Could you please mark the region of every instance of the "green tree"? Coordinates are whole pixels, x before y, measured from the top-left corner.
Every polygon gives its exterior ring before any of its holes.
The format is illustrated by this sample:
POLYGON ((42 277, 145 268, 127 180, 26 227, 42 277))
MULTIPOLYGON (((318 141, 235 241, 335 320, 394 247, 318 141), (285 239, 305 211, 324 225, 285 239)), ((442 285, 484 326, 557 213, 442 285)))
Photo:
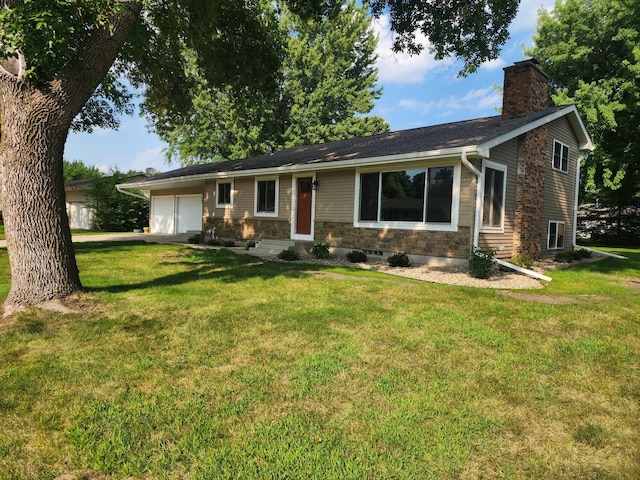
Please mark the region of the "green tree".
POLYGON ((247 90, 241 95, 234 95, 231 89, 210 88, 200 73, 192 67, 189 73, 200 87, 193 100, 192 113, 187 117, 175 117, 147 102, 146 111, 157 113, 150 115, 157 134, 168 143, 167 157, 185 165, 204 162, 248 157, 283 148, 388 132, 388 124, 380 117, 366 115, 374 108, 374 101, 382 92, 376 88, 377 72, 374 65, 377 41, 370 28, 371 19, 366 8, 357 6, 353 0, 343 6, 339 6, 320 19, 304 19, 281 6, 280 27, 287 39, 277 90, 266 95, 250 95, 247 90))
MULTIPOLYGON (((272 2, 263 0, 0 0, 0 182, 6 237, 11 268, 11 289, 4 303, 4 316, 23 308, 65 296, 81 288, 64 202, 63 161, 64 145, 70 128, 89 130, 95 126, 110 127, 117 125, 117 115, 130 112, 129 96, 118 79, 124 77, 143 90, 151 105, 176 116, 189 115, 194 81, 186 75, 184 50, 196 52, 192 60, 212 88, 230 84, 235 91, 263 92, 275 88, 281 57, 281 38, 272 2)), ((437 56, 451 55, 465 59, 465 72, 473 71, 483 61, 494 58, 507 37, 507 29, 516 12, 519 0, 452 2, 398 2, 394 0, 371 0, 369 4, 376 16, 388 10, 398 49, 418 50, 413 34, 416 27, 429 35, 437 56)), ((309 17, 330 13, 335 2, 329 0, 286 0, 292 12, 309 17)))
POLYGON ((102 177, 104 175, 94 166, 87 166, 80 160, 74 160, 72 161, 64 160, 63 165, 63 176, 65 182, 79 180, 88 180, 102 177))
POLYGON ((584 163, 583 201, 599 201, 603 204, 616 207, 620 213, 625 206, 639 204, 638 189, 640 182, 640 47, 640 2, 621 0, 568 0, 556 3, 553 12, 540 11, 534 47, 526 52, 540 61, 544 70, 553 79, 552 100, 555 104, 575 103, 597 148, 584 163))
POLYGON ((116 185, 130 180, 134 172, 125 173, 115 170, 106 175, 92 180, 90 190, 87 194, 88 201, 87 205, 94 210, 94 223, 97 230, 106 231, 131 231, 135 229, 141 229, 149 223, 149 202, 145 199, 123 194, 116 190, 116 185))

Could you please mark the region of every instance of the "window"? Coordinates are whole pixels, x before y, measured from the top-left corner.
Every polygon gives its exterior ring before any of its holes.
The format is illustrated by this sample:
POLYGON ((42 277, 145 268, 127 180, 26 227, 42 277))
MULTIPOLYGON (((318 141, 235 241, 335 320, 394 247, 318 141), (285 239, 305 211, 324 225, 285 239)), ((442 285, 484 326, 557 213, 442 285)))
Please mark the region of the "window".
POLYGON ((506 166, 487 161, 484 161, 484 174, 482 220, 482 228, 488 230, 503 230, 503 225, 505 201, 506 173, 506 166))
POLYGON ((232 200, 233 182, 217 182, 216 205, 218 207, 226 207, 232 205, 232 200))
POLYGON ((569 147, 554 139, 553 156, 553 168, 564 172, 568 172, 569 147))
POLYGON ((255 198, 256 196, 255 211, 256 215, 261 216, 277 216, 277 207, 278 185, 277 179, 261 179, 256 180, 255 189, 255 198))
POLYGON ((552 221, 549 222, 548 237, 548 249, 562 249, 564 246, 564 229, 565 225, 564 222, 552 221))
POLYGON ((457 211, 457 196, 453 188, 456 171, 454 166, 449 165, 420 169, 360 173, 358 177, 359 193, 357 197, 357 216, 354 222, 359 226, 374 228, 385 225, 395 228, 420 228, 451 229, 455 228, 454 216, 457 211))

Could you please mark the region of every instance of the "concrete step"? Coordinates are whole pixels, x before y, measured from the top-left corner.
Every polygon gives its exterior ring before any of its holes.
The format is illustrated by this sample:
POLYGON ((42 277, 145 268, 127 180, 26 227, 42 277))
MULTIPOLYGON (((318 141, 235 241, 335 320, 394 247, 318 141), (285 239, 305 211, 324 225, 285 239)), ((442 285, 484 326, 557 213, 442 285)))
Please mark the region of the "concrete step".
POLYGON ((291 248, 296 246, 296 242, 292 240, 266 239, 261 239, 257 244, 255 248, 251 249, 252 252, 261 255, 276 255, 284 250, 291 248))

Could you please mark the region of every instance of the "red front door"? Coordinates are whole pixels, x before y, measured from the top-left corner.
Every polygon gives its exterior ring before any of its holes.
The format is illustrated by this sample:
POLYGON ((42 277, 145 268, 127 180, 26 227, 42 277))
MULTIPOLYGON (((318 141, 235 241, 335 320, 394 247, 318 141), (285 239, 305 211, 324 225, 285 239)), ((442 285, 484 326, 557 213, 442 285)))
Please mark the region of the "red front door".
POLYGON ((307 235, 311 235, 312 207, 312 196, 313 178, 311 177, 297 178, 297 199, 296 222, 296 234, 307 235))

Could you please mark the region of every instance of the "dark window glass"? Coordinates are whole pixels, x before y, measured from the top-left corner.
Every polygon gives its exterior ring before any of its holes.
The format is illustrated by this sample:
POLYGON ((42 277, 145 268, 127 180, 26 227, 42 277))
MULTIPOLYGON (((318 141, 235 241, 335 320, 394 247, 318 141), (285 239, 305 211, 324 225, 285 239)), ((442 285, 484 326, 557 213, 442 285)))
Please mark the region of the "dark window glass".
POLYGON ((426 218, 427 223, 451 223, 452 213, 453 179, 454 168, 451 165, 446 167, 436 167, 428 169, 427 205, 426 218))
POLYGON ((553 168, 566 172, 568 171, 569 147, 560 143, 561 142, 554 141, 553 162, 553 168))
POLYGON ((413 170, 408 171, 387 172, 382 174, 382 197, 381 220, 386 221, 424 222, 424 200, 425 170, 413 170))
POLYGON ((218 183, 218 204, 224 204, 228 205, 231 204, 231 183, 218 183))
POLYGON ((504 172, 502 171, 489 168, 485 168, 485 175, 483 217, 483 226, 492 227, 502 227, 502 216, 504 201, 504 172))
POLYGON ((275 180, 267 180, 265 181, 258 181, 257 196, 258 194, 257 203, 257 211, 265 213, 275 213, 275 203, 276 199, 275 196, 276 184, 275 180))
POLYGON ((364 173, 360 175, 360 221, 372 221, 374 222, 378 220, 378 203, 379 177, 379 173, 364 173))
POLYGON ((557 223, 555 222, 550 222, 549 227, 549 236, 548 249, 552 249, 556 248, 557 228, 557 223))

